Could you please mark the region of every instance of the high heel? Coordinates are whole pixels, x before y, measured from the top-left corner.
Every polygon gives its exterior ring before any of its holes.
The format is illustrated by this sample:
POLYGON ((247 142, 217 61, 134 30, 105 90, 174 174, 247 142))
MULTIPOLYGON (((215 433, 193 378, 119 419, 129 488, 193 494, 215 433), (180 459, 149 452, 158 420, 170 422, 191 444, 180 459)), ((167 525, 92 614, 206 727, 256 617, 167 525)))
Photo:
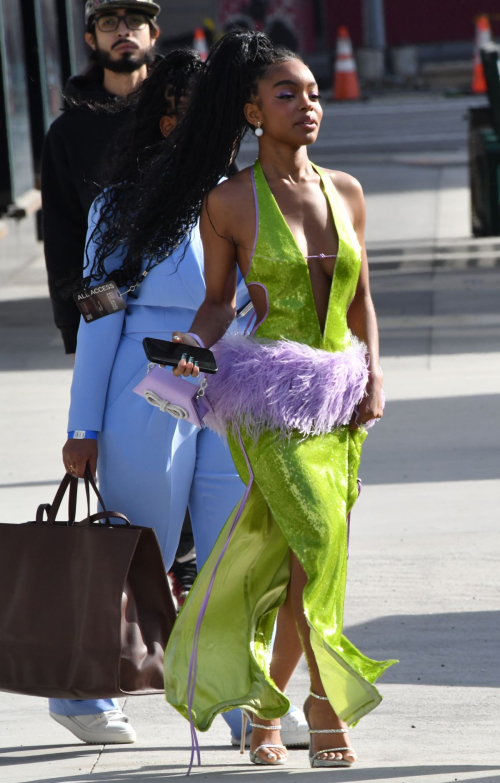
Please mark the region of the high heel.
MULTIPOLYGON (((266 761, 257 756, 258 751, 265 748, 285 748, 285 746, 276 744, 264 743, 256 748, 255 751, 250 751, 250 760, 253 764, 274 766, 286 764, 287 758, 281 758, 276 755, 274 761, 266 761)), ((282 725, 274 726, 269 726, 253 723, 251 718, 251 714, 245 710, 242 709, 242 726, 240 750, 240 754, 243 754, 245 750, 245 742, 246 728, 249 721, 251 728, 257 728, 267 730, 280 730, 282 725)))
MULTIPOLYGON (((309 753, 310 764, 311 768, 326 767, 350 767, 354 760, 349 760, 344 758, 340 759, 321 759, 320 756, 326 753, 335 753, 347 751, 355 752, 352 747, 345 747, 329 748, 323 749, 314 753, 312 749, 312 742, 309 753)), ((311 704, 306 701, 304 708, 304 712, 309 728, 309 734, 343 734, 348 732, 344 729, 323 729, 315 730, 310 728, 309 713, 311 704)), ((310 689, 310 696, 323 701, 329 701, 327 697, 319 696, 310 689)))

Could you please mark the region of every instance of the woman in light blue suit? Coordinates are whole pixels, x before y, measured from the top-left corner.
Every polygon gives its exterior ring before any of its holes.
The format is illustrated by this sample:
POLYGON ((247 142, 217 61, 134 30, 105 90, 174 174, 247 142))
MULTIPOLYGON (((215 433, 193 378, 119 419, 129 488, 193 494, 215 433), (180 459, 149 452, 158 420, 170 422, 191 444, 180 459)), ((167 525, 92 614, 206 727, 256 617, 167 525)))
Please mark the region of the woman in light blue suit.
MULTIPOLYGON (((98 472, 101 492, 108 507, 122 511, 135 523, 155 527, 167 568, 173 563, 186 510, 190 509, 197 556, 201 563, 206 559, 220 530, 219 519, 222 505, 232 510, 245 490, 236 474, 227 446, 209 430, 201 430, 188 422, 180 421, 152 406, 131 391, 146 374, 147 362, 141 340, 148 335, 170 341, 177 318, 187 326, 197 306, 204 299, 203 254, 197 228, 188 242, 150 272, 136 292, 137 298, 126 297, 126 309, 87 324, 82 320, 78 335, 78 344, 71 392, 68 431, 98 431, 98 472)), ((237 292, 237 308, 243 307, 250 299, 242 281, 237 292)), ((98 213, 98 206, 91 212, 89 234, 89 254, 92 258, 91 232, 98 213)), ((113 259, 108 259, 108 270, 112 271, 113 259)))
MULTIPOLYGON (((154 527, 159 540, 167 571, 174 560, 186 511, 189 507, 198 563, 205 561, 226 519, 243 494, 244 488, 237 474, 227 445, 209 429, 201 430, 188 422, 180 421, 152 406, 131 391, 146 374, 147 363, 142 344, 143 337, 150 336, 171 341, 172 331, 180 321, 186 330, 204 296, 203 257, 199 233, 196 229, 190 242, 152 270, 137 291, 137 299, 127 298, 127 308, 90 324, 81 321, 72 386, 68 431, 97 432, 98 459, 97 466, 101 493, 107 507, 121 511, 134 523, 154 527)), ((50 713, 73 715, 76 708, 80 714, 95 714, 118 705, 112 700, 93 702, 51 700, 50 713)), ((238 288, 237 307, 244 307, 249 298, 243 281, 238 288)), ((89 236, 98 215, 98 205, 91 214, 89 236)), ((88 251, 92 258, 92 243, 88 251)))
MULTIPOLYGON (((188 422, 180 421, 152 406, 131 391, 146 374, 147 362, 142 345, 145 335, 168 340, 180 321, 187 328, 205 294, 202 245, 197 228, 177 251, 151 270, 133 295, 125 295, 126 308, 91 323, 81 322, 71 392, 68 432, 81 438, 68 440, 64 452, 65 466, 81 476, 88 458, 92 466, 96 456, 101 493, 108 508, 121 510, 133 523, 155 527, 168 571, 174 559, 186 511, 189 507, 198 563, 206 559, 228 515, 240 499, 244 489, 235 469, 227 446, 209 430, 201 430, 188 422)), ((86 741, 134 741, 135 733, 113 698, 89 701, 51 699, 48 704, 51 716, 86 741)), ((161 132, 166 136, 176 122, 180 102, 201 64, 195 52, 172 53, 162 62, 141 92, 142 103, 149 106, 159 84, 168 104, 159 108, 161 132)), ((91 274, 95 253, 93 235, 99 216, 113 192, 109 191, 94 203, 90 212, 86 251, 89 262, 85 274, 91 274)), ((121 269, 123 251, 106 258, 106 273, 121 269)), ((250 299, 243 282, 239 285, 237 307, 243 307, 250 299)), ((140 123, 141 107, 139 103, 132 124, 136 127, 140 123)), ((146 111, 147 122, 151 124, 150 114, 146 111)))
MULTIPOLYGON (((146 374, 147 362, 141 342, 147 335, 170 341, 173 329, 187 329, 205 295, 202 245, 197 227, 181 247, 149 271, 133 294, 125 294, 126 308, 91 323, 80 322, 68 424, 69 437, 62 454, 67 471, 82 477, 87 462, 94 468, 96 459, 101 493, 107 507, 124 513, 134 524, 155 527, 168 571, 174 559, 187 507, 190 513, 198 565, 206 560, 225 522, 245 491, 234 465, 228 448, 214 433, 176 419, 149 404, 132 390, 146 374)), ((125 156, 130 158, 135 144, 139 156, 141 116, 149 130, 153 120, 165 136, 174 127, 196 71, 201 67, 197 54, 185 50, 170 53, 142 86, 132 125, 135 129, 125 156), (167 105, 157 108, 158 120, 150 109, 159 89, 167 105)), ((50 716, 85 742, 134 742, 135 732, 115 699, 83 700, 49 699, 50 716)), ((112 189, 95 201, 89 216, 86 275, 99 282, 95 260, 95 226, 113 195, 112 189)), ((251 315, 243 315, 250 298, 243 280, 238 286, 236 308, 242 314, 233 324, 233 330, 244 330, 251 315)), ((121 271, 125 252, 123 248, 105 259, 105 277, 114 271, 121 271)), ((294 739, 299 739, 298 732, 303 716, 299 711, 288 720, 294 739)), ((237 737, 238 715, 226 718, 237 737)), ((113 181, 133 181, 133 172, 126 172, 113 181)), ((141 277, 139 269, 132 282, 141 277)))

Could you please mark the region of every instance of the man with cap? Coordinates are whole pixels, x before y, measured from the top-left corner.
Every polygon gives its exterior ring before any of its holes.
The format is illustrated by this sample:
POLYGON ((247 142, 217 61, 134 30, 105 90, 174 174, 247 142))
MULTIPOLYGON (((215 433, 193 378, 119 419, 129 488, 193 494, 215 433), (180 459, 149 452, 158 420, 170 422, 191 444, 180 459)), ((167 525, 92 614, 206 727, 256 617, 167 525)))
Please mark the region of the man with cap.
MULTIPOLYGON (((99 173, 109 144, 126 119, 129 111, 109 112, 92 108, 92 103, 98 107, 129 94, 145 79, 154 60, 154 45, 159 33, 155 19, 161 7, 150 0, 87 0, 85 7, 86 32, 85 38, 92 50, 90 66, 84 74, 70 78, 65 91, 66 105, 62 114, 52 125, 46 137, 42 163, 42 200, 45 253, 50 292, 56 325, 61 331, 66 353, 75 354, 80 315, 72 299, 62 296, 61 286, 81 276, 82 272, 89 209, 99 190, 99 173)), ((136 733, 115 699, 105 698, 91 701, 49 699, 50 716, 84 742, 94 744, 135 742, 136 733)))
POLYGON ((60 331, 66 354, 75 354, 80 314, 72 298, 63 295, 63 289, 81 276, 82 270, 89 208, 99 191, 99 177, 110 142, 127 117, 128 110, 116 112, 99 111, 99 107, 113 102, 131 93, 146 77, 155 60, 154 48, 159 32, 155 19, 161 7, 151 0, 87 0, 85 5, 86 41, 92 51, 89 66, 83 74, 70 78, 64 92, 66 100, 63 112, 51 126, 47 134, 43 151, 41 184, 44 245, 49 287, 55 322, 60 331))

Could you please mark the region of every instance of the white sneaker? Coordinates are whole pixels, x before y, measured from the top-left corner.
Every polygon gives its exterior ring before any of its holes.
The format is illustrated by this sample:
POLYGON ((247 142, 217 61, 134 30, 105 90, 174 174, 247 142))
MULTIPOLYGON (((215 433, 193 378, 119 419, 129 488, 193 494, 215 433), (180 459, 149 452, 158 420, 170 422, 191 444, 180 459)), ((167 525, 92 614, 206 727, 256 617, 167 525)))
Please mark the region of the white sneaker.
POLYGON ((290 711, 283 717, 280 720, 282 728, 280 733, 283 744, 287 747, 309 747, 310 738, 308 725, 302 710, 293 706, 290 711))
POLYGON ((136 732, 129 723, 129 719, 119 708, 95 714, 66 716, 57 714, 49 711, 50 717, 74 734, 77 738, 88 744, 133 743, 136 739, 136 732))
MULTIPOLYGON (((282 743, 287 747, 309 747, 309 731, 307 722, 303 711, 296 707, 292 706, 289 712, 284 717, 280 718, 281 730, 280 734, 282 743)), ((240 740, 231 734, 231 745, 240 746, 240 740)), ((250 747, 251 732, 247 732, 245 746, 250 747)))

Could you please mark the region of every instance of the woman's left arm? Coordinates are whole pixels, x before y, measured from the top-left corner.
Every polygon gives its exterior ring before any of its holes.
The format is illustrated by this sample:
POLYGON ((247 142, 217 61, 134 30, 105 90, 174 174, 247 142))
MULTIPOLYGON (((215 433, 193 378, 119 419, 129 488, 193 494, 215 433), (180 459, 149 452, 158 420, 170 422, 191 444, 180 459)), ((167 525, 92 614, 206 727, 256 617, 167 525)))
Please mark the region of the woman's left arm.
POLYGON ((347 323, 352 332, 367 345, 369 357, 369 378, 366 389, 366 395, 358 407, 358 412, 356 423, 361 424, 375 418, 381 418, 383 414, 382 395, 383 376, 379 359, 379 342, 377 320, 369 285, 369 270, 364 238, 366 215, 363 192, 358 182, 350 177, 348 203, 354 226, 362 252, 362 260, 359 278, 355 294, 347 313, 347 323))

